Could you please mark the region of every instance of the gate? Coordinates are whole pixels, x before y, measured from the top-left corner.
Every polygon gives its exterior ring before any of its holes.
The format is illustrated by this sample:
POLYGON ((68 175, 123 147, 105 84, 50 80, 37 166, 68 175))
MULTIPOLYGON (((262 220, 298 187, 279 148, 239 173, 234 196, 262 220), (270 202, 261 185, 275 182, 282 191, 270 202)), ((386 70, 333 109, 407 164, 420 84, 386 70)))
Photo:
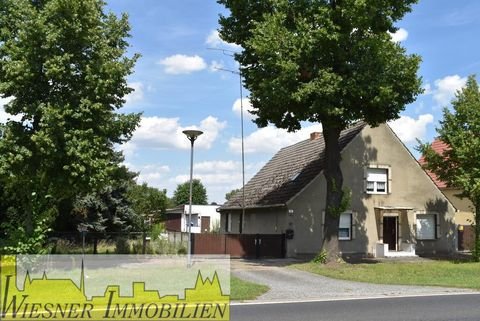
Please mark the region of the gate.
POLYGON ((285 258, 285 234, 192 234, 192 254, 225 254, 235 258, 285 258))

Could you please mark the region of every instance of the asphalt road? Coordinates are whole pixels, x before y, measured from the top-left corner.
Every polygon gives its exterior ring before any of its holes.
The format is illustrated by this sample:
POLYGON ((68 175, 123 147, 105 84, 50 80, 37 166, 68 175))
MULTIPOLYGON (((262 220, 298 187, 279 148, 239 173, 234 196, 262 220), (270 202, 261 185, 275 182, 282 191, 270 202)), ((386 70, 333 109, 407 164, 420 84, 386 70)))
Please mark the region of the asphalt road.
POLYGON ((466 294, 464 295, 450 295, 415 297, 369 299, 314 302, 267 304, 269 303, 235 305, 231 306, 231 321, 338 321, 342 320, 355 321, 461 321, 480 321, 480 294, 466 294))

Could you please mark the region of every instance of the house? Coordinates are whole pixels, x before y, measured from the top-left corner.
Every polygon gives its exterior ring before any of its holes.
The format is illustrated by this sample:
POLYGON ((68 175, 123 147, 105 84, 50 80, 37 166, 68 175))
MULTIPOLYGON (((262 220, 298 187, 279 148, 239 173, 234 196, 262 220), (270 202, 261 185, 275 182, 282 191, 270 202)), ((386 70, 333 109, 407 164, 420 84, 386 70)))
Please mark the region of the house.
MULTIPOLYGON (((439 189, 387 124, 371 127, 361 121, 342 131, 339 141, 342 152, 341 168, 344 176, 344 187, 350 189, 352 194, 349 209, 340 215, 339 232, 339 246, 342 254, 376 255, 374 256, 449 253, 455 251, 455 208, 449 200, 439 189)), ((320 251, 322 243, 325 205, 326 183, 323 175, 325 146, 322 133, 312 133, 309 139, 280 150, 245 186, 244 217, 242 213, 242 192, 237 193, 232 199, 220 207, 221 219, 221 230, 225 233, 239 233, 242 224, 241 232, 247 234, 286 234, 285 251, 287 257, 312 256, 320 251)))
MULTIPOLYGON (((204 233, 213 231, 219 227, 220 223, 220 215, 217 211, 220 205, 192 205, 191 226, 191 233, 204 233)), ((165 226, 167 231, 189 232, 188 231, 189 205, 181 205, 174 208, 166 210, 165 226)))
MULTIPOLYGON (((471 226, 474 222, 474 206, 468 198, 461 198, 458 196, 462 191, 461 189, 447 186, 446 182, 441 181, 433 172, 426 170, 427 174, 429 175, 436 185, 446 196, 458 211, 455 214, 454 222, 458 227, 459 236, 458 239, 458 248, 461 250, 472 249, 474 240, 474 231, 471 226)), ((442 154, 448 148, 447 144, 436 138, 431 145, 432 149, 439 154, 442 154)), ((424 165, 426 162, 423 156, 419 160, 419 164, 424 165)))

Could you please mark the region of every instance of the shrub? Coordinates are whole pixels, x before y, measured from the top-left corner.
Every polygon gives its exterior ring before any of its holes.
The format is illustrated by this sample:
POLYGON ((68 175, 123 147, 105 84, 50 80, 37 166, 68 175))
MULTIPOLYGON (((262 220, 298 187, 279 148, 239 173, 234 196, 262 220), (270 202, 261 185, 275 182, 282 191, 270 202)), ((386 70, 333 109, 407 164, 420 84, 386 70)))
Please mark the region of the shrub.
POLYGON ((328 255, 327 251, 324 249, 322 249, 313 259, 312 261, 315 263, 325 264, 327 263, 328 255))

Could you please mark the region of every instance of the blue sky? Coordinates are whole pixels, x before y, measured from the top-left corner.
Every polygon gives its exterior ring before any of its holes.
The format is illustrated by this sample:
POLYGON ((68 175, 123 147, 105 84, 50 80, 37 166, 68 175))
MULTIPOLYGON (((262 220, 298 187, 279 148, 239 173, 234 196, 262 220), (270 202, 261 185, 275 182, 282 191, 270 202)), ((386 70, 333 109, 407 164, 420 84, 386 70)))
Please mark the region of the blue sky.
MULTIPOLYGON (((212 0, 110 0, 106 9, 118 14, 122 12, 128 13, 132 30, 130 53, 139 52, 142 56, 136 66, 134 74, 129 77, 129 84, 137 90, 128 97, 123 112, 144 112, 141 125, 130 142, 123 146, 128 166, 133 170, 140 172, 139 182, 145 181, 151 185, 163 189, 171 196, 177 184, 188 180, 189 170, 189 143, 181 131, 187 128, 197 128, 206 132, 195 142, 195 159, 194 176, 200 178, 206 187, 210 202, 223 203, 225 193, 242 185, 240 143, 239 80, 237 75, 215 69, 220 68, 235 70, 239 68, 231 57, 209 48, 239 49, 221 41, 215 32, 219 13, 226 13, 224 8, 212 0)), ((478 35, 480 30, 480 2, 476 0, 451 1, 447 0, 422 0, 398 25, 400 31, 394 36, 409 52, 421 55, 423 60, 419 73, 423 78, 425 93, 401 113, 402 117, 391 124, 404 143, 417 155, 413 148, 416 138, 430 142, 435 135, 435 128, 442 116, 442 107, 447 106, 456 91, 463 86, 468 75, 477 73, 480 68, 480 63, 478 35)), ((290 134, 272 127, 258 129, 246 114, 245 123, 245 162, 247 181, 279 148, 307 138, 310 132, 320 130, 318 125, 308 124, 299 132, 290 134)), ((0 104, 0 122, 7 117, 1 107, 7 99, 1 99, 0 104)), ((248 108, 248 100, 243 106, 248 108)))

